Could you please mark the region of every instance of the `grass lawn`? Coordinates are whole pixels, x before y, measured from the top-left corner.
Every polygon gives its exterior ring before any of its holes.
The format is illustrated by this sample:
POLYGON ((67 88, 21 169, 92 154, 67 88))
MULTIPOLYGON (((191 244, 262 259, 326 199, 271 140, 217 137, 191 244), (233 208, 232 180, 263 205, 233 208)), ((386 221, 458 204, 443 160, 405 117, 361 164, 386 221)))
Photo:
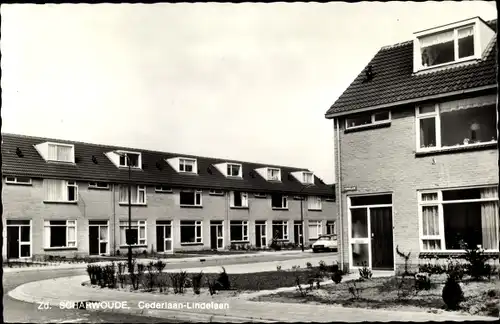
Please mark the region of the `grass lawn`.
MULTIPOLYGON (((293 303, 334 304, 349 307, 411 311, 420 311, 441 312, 446 310, 446 306, 442 299, 442 291, 446 276, 432 276, 431 280, 433 284, 430 290, 423 290, 414 295, 412 294, 405 298, 398 298, 398 283, 396 278, 375 278, 361 282, 355 282, 359 294, 356 298, 349 290, 355 287, 352 282, 345 282, 324 286, 320 289, 309 291, 306 296, 302 296, 298 291, 284 292, 257 297, 251 300, 258 301, 293 303)), ((500 281, 497 277, 493 279, 476 282, 465 280, 460 284, 464 293, 465 299, 462 303, 460 312, 469 314, 498 317, 500 304, 500 281)))

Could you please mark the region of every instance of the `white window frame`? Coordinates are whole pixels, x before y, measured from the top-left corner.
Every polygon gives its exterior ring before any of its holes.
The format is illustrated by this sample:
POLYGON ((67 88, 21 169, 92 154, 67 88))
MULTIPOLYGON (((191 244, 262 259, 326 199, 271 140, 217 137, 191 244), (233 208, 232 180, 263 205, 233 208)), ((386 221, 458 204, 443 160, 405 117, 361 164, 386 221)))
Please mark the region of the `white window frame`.
MULTIPOLYGON (((131 191, 137 190, 136 191, 136 193, 137 201, 130 200, 131 204, 132 205, 146 205, 147 203, 147 190, 145 185, 132 185, 131 191), (144 202, 139 202, 140 192, 144 192, 144 202)), ((122 184, 121 186, 120 184, 119 195, 119 204, 122 205, 128 205, 128 185, 124 184, 122 184), (122 189, 120 188, 124 188, 126 193, 126 199, 125 201, 121 200, 121 196, 120 192, 122 189)))
POLYGON ((172 220, 167 220, 165 221, 161 220, 157 220, 155 226, 155 228, 156 232, 159 227, 162 229, 163 233, 163 241, 162 239, 163 250, 162 252, 158 251, 158 245, 156 248, 158 253, 165 253, 165 254, 174 252, 173 251, 173 224, 172 220), (168 239, 166 236, 167 228, 170 228, 170 236, 168 239), (166 248, 166 243, 170 241, 170 248, 168 251, 166 248))
POLYGON ((89 182, 89 184, 88 188, 90 189, 94 189, 109 190, 110 188, 110 187, 109 183, 105 182, 89 182), (106 186, 101 186, 98 184, 106 184, 106 186))
POLYGON ((210 189, 209 191, 209 195, 216 196, 223 196, 225 194, 224 190, 220 189, 210 189))
MULTIPOLYGON (((455 146, 447 146, 443 147, 441 141, 441 121, 439 109, 439 103, 434 103, 434 112, 420 113, 420 108, 425 105, 417 105, 415 108, 415 113, 416 143, 416 152, 429 152, 449 149, 455 146), (420 121, 423 119, 432 119, 433 118, 435 123, 436 143, 436 147, 420 147, 420 121)), ((497 143, 497 141, 492 141, 488 142, 474 143, 461 145, 458 147, 472 147, 484 145, 490 143, 497 143)), ((479 108, 472 108, 475 109, 481 109, 479 108)))
MULTIPOLYGON (((33 255, 33 243, 32 245, 33 239, 32 222, 31 220, 21 219, 7 219, 6 222, 6 228, 9 227, 18 227, 19 233, 19 248, 18 252, 19 256, 19 259, 30 259, 33 255), (29 237, 29 241, 22 241, 21 228, 24 227, 29 227, 30 234, 29 237), (29 256, 25 257, 21 256, 21 246, 23 246, 24 245, 29 245, 30 249, 29 254, 29 256), (12 221, 14 222, 19 221, 26 221, 30 223, 26 224, 10 224, 8 223, 12 221)), ((7 234, 5 234, 5 245, 9 244, 7 241, 7 234)))
POLYGON ((78 185, 76 181, 72 181, 56 179, 44 179, 45 198, 44 202, 60 202, 77 203, 79 198, 79 194, 78 185), (64 190, 68 191, 69 187, 73 187, 75 191, 75 200, 62 200, 64 199, 56 200, 52 200, 48 199, 47 194, 48 196, 48 187, 46 186, 55 181, 57 181, 61 183, 63 187, 63 191, 64 190))
POLYGON ((241 195, 241 199, 242 205, 240 206, 235 206, 234 201, 236 192, 234 191, 230 191, 230 207, 233 208, 248 208, 249 203, 248 202, 248 193, 239 191, 237 192, 241 195))
POLYGON ((323 233, 322 232, 323 226, 322 221, 318 220, 309 220, 308 223, 308 237, 311 241, 311 239, 315 240, 319 238, 323 233), (316 237, 312 237, 311 234, 311 227, 315 227, 318 235, 316 237))
MULTIPOLYGON (((359 129, 369 127, 373 125, 389 124, 392 120, 392 117, 391 110, 384 110, 380 111, 376 111, 372 113, 370 113, 371 122, 368 124, 353 126, 349 126, 348 122, 350 118, 349 117, 345 118, 345 129, 348 130, 355 129, 359 129), (375 119, 375 115, 382 113, 386 113, 387 112, 388 114, 388 119, 377 121, 375 119)), ((358 114, 354 115, 352 117, 360 115, 358 114)), ((367 114, 369 113, 365 113, 363 114, 367 114)))
MULTIPOLYGON (((419 237, 420 251, 425 252, 439 253, 454 252, 465 252, 465 250, 450 250, 446 249, 445 240, 444 213, 443 205, 453 203, 469 203, 478 202, 499 201, 498 196, 495 198, 482 198, 478 199, 456 200, 443 201, 443 191, 467 189, 475 189, 493 187, 498 187, 496 186, 476 186, 474 187, 452 188, 448 188, 429 190, 421 190, 417 191, 418 199, 418 211, 419 233, 419 237), (438 213, 439 235, 423 235, 423 207, 427 206, 438 206, 438 213), (425 250, 423 242, 425 240, 439 240, 441 248, 440 250, 425 250), (422 194, 429 194, 431 193, 437 193, 437 200, 422 201, 422 194)), ((497 248, 492 250, 485 250, 488 252, 498 252, 497 248)))
POLYGON ((336 221, 326 221, 325 228, 325 234, 331 234, 336 235, 336 221), (331 229, 331 233, 328 233, 328 229, 330 228, 331 229))
POLYGON ((323 210, 322 209, 322 198, 319 196, 308 196, 307 199, 308 210, 319 211, 323 210), (312 203, 314 202, 315 204, 313 205, 312 203))
POLYGON ((418 59, 417 61, 418 67, 417 71, 419 71, 437 68, 449 65, 480 58, 481 53, 477 53, 478 48, 476 44, 480 41, 478 38, 478 32, 477 23, 473 22, 468 22, 468 23, 458 26, 437 31, 433 31, 430 33, 418 36, 416 40, 417 40, 417 50, 418 52, 413 55, 418 55, 418 59), (452 61, 434 65, 430 66, 422 66, 422 54, 421 39, 431 35, 437 34, 441 34, 446 33, 452 31, 453 29, 454 53, 454 60, 452 61), (459 58, 458 37, 458 31, 462 29, 466 29, 471 27, 473 28, 474 46, 474 55, 462 58, 459 58))
POLYGON ((280 168, 276 168, 271 167, 267 168, 267 180, 270 181, 281 181, 281 170, 280 168), (273 172, 277 173, 277 176, 273 177, 273 172))
POLYGON ((182 207, 202 207, 203 205, 203 199, 202 190, 197 190, 181 190, 179 193, 179 205, 182 207), (190 205, 186 204, 182 204, 180 201, 180 195, 183 193, 192 193, 194 196, 194 204, 190 205), (199 204, 196 203, 196 196, 199 195, 199 204))
POLYGON ((230 232, 230 242, 233 243, 238 243, 249 242, 249 222, 245 221, 231 220, 230 223, 229 234, 230 232), (242 240, 233 240, 231 233, 231 228, 234 226, 241 226, 242 235, 242 240), (246 236, 245 233, 245 228, 246 230, 246 236))
POLYGON ((303 182, 302 180, 302 182, 305 184, 314 184, 314 174, 311 172, 303 172, 302 177, 303 182), (310 181, 308 181, 306 180, 306 176, 310 176, 310 181))
POLYGON ((254 193, 254 197, 257 198, 267 198, 267 194, 265 193, 254 193))
POLYGON ((23 185, 32 185, 32 178, 28 177, 22 177, 6 176, 5 178, 5 182, 6 184, 23 185), (19 178, 24 178, 29 179, 29 182, 25 182, 19 181, 19 178))
POLYGON ((47 142, 47 161, 61 162, 68 163, 75 163, 75 152, 74 145, 72 144, 66 144, 51 142, 47 142), (57 153, 57 148, 58 146, 65 147, 70 147, 71 149, 71 157, 70 161, 66 161, 57 159, 51 159, 50 156, 50 147, 52 146, 56 146, 56 151, 57 153))
POLYGON ((237 177, 241 178, 242 176, 242 166, 241 164, 233 163, 228 163, 227 165, 226 172, 227 172, 226 176, 229 177, 237 177), (233 167, 237 167, 238 169, 238 173, 235 175, 232 174, 233 168, 233 167))
POLYGON ((121 150, 116 152, 118 154, 119 158, 118 163, 119 167, 124 168, 128 168, 128 160, 127 155, 129 154, 138 155, 138 165, 136 166, 129 166, 133 169, 142 169, 142 154, 139 152, 125 151, 121 150), (120 163, 120 159, 121 155, 125 155, 124 160, 124 164, 122 164, 120 163))
POLYGON ((203 221, 199 221, 181 220, 179 230, 180 230, 179 235, 180 244, 183 245, 198 245, 203 244, 203 221), (195 242, 183 242, 182 239, 182 232, 181 230, 183 226, 193 226, 195 229, 195 242), (193 224, 182 224, 182 222, 194 222, 194 226, 193 224), (198 235, 198 229, 197 231, 198 226, 200 229, 200 235, 198 235))
POLYGON ((44 249, 77 249, 78 247, 77 242, 78 240, 77 221, 73 219, 69 220, 65 220, 66 224, 65 225, 51 225, 50 222, 53 221, 60 221, 54 219, 52 220, 44 220, 44 249), (51 233, 50 229, 53 227, 64 227, 66 228, 66 246, 62 247, 51 247, 50 244, 51 233), (75 236, 75 240, 69 240, 69 228, 74 228, 75 236))
POLYGON ((197 172, 197 160, 192 158, 179 158, 179 172, 182 173, 191 173, 196 174, 197 172), (185 169, 186 165, 191 164, 192 162, 192 171, 186 171, 185 169))
POLYGON ((289 221, 283 220, 273 220, 271 224, 272 237, 274 240, 274 226, 281 226, 283 235, 282 238, 277 239, 280 241, 289 241, 290 237, 289 230, 288 225, 289 227, 289 221))
POLYGON ((287 210, 288 208, 288 197, 286 195, 280 194, 281 196, 281 207, 276 207, 272 205, 272 202, 273 200, 271 196, 270 202, 271 204, 271 208, 275 210, 287 210))
POLYGON ((155 188, 155 192, 160 193, 172 193, 173 191, 172 187, 171 187, 164 185, 156 185, 155 188))
MULTIPOLYGON (((137 230, 137 238, 138 242, 135 244, 131 244, 132 247, 137 246, 147 246, 147 224, 146 220, 134 220, 130 223, 133 231, 135 226, 137 230), (140 235, 141 231, 139 230, 144 227, 144 235, 142 238, 140 235)), ((123 231, 125 231, 125 235, 123 235, 124 236, 126 241, 126 239, 126 231, 128 228, 128 220, 121 220, 119 224, 120 234, 120 241, 122 237, 122 232, 123 231)), ((127 241, 123 242, 120 242, 120 247, 128 247, 127 241)))

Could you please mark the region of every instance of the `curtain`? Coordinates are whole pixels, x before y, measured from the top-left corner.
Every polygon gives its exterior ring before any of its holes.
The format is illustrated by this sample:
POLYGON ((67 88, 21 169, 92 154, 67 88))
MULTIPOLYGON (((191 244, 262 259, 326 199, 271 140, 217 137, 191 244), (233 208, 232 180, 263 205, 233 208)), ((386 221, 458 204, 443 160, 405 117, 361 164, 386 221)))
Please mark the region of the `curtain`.
POLYGON ((422 217, 423 235, 426 236, 435 235, 439 235, 439 224, 438 207, 436 206, 423 206, 422 213, 422 217))
POLYGON ((121 185, 119 189, 119 201, 123 203, 129 202, 128 201, 128 186, 124 185, 121 185))
POLYGON ((57 146, 55 145, 50 144, 49 146, 48 144, 48 159, 51 160, 57 160, 57 146))
POLYGON ((496 94, 491 94, 493 95, 488 95, 471 98, 469 98, 458 100, 443 102, 439 104, 439 109, 440 113, 444 113, 453 111, 458 110, 466 109, 475 108, 492 105, 496 105, 497 98, 496 94))
POLYGON ((248 207, 248 197, 247 193, 241 193, 242 206, 247 207, 248 207))
POLYGON ((459 39, 467 37, 472 36, 474 35, 474 31, 473 27, 468 27, 470 28, 466 28, 460 29, 458 31, 458 37, 459 39))
POLYGON ((65 185, 65 181, 63 180, 46 179, 44 180, 46 192, 46 200, 51 201, 63 201, 67 200, 67 196, 68 192, 64 189, 65 185))
POLYGON ((71 147, 63 146, 57 146, 57 160, 62 161, 72 162, 71 155, 72 149, 71 147))
MULTIPOLYGON (((487 250, 494 249, 499 249, 498 237, 499 239, 499 216, 498 201, 492 201, 490 202, 485 202, 481 203, 481 219, 483 248, 487 250)), ((481 191, 481 198, 498 198, 498 187, 482 188, 481 191)))
POLYGON ((454 32, 452 29, 451 31, 427 36, 420 39, 420 43, 422 48, 429 47, 435 45, 444 43, 449 42, 454 40, 454 32))
POLYGON ((51 232, 50 221, 45 221, 44 224, 44 247, 50 247, 50 240, 51 232))
POLYGON ((107 235, 108 237, 108 227, 106 226, 100 226, 100 240, 102 241, 106 241, 108 240, 107 235))

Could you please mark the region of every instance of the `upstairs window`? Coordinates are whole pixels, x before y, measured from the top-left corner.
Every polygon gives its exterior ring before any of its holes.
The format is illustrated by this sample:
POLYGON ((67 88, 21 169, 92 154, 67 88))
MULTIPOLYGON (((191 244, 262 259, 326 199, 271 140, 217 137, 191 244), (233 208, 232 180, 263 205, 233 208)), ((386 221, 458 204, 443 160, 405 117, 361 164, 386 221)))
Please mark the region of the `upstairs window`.
POLYGON ((45 195, 45 201, 50 202, 74 202, 78 201, 78 187, 76 182, 72 181, 49 179, 44 179, 45 195))
POLYGON ((234 177, 241 177, 242 172, 242 168, 240 164, 233 164, 229 163, 227 166, 227 176, 234 177))
POLYGON ((109 189, 109 184, 104 182, 89 182, 89 188, 94 189, 101 189, 105 190, 109 189))
POLYGON ((273 181, 280 181, 281 179, 281 170, 277 168, 268 168, 267 172, 268 178, 268 180, 273 181))
POLYGON ((120 155, 119 159, 119 163, 120 167, 127 167, 130 165, 131 168, 139 168, 140 166, 140 154, 136 153, 126 152, 122 152, 124 153, 117 153, 120 155))
POLYGON ((322 203, 321 197, 314 196, 310 196, 308 197, 307 198, 308 206, 308 210, 321 210, 322 208, 322 206, 321 201, 322 203))
POLYGON ((419 38, 421 57, 421 61, 422 67, 429 67, 466 59, 475 56, 474 47, 474 26, 467 26, 465 27, 457 28, 450 30, 429 35, 419 38))
POLYGON ((491 95, 467 99, 438 103, 427 104, 417 107, 416 114, 417 126, 416 124, 417 135, 418 151, 425 151, 450 147, 471 146, 489 142, 494 143, 497 141, 496 120, 496 95, 491 95))
POLYGON ((313 184, 314 182, 314 178, 312 173, 310 172, 304 172, 303 175, 303 183, 309 184, 313 184))
POLYGON ((198 206, 198 207, 202 206, 202 191, 200 190, 184 190, 180 192, 180 205, 183 206, 198 206))
POLYGON ((48 160, 62 162, 74 162, 74 147, 73 145, 69 145, 59 144, 49 143, 48 146, 48 160))
POLYGON ((5 182, 8 184, 12 184, 27 185, 31 185, 32 183, 32 179, 27 177, 16 177, 8 176, 5 178, 5 182))
POLYGON ((273 194, 272 197, 271 202, 273 210, 274 209, 287 209, 288 207, 288 201, 286 196, 279 194, 273 194))
POLYGON ((215 189, 210 189, 209 191, 209 195, 219 196, 223 196, 224 195, 224 191, 223 190, 215 189))
POLYGON ((231 207, 237 207, 244 208, 248 207, 248 194, 244 192, 235 191, 231 191, 230 196, 231 194, 231 207))
POLYGON ((156 186, 155 187, 155 192, 164 193, 172 193, 173 191, 174 190, 170 187, 165 185, 158 185, 156 186))
POLYGON ((376 124, 383 124, 391 121, 391 116, 390 111, 381 111, 373 113, 368 113, 355 115, 346 119, 346 129, 360 128, 363 127, 376 124))
MULTIPOLYGON (((146 187, 142 185, 135 185, 131 186, 131 204, 135 204, 144 205, 146 204, 146 187)), ((129 204, 128 195, 129 186, 127 185, 121 185, 119 189, 119 202, 122 204, 129 204)))
POLYGON ((193 173, 197 172, 195 170, 196 164, 196 160, 192 159, 186 159, 183 158, 179 159, 179 172, 193 173))

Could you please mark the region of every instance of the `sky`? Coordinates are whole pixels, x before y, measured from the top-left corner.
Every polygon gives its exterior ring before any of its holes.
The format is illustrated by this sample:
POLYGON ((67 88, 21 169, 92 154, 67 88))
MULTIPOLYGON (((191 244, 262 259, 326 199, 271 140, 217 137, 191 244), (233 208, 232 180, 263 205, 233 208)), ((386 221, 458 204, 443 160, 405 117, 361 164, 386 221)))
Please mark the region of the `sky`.
POLYGON ((327 183, 335 182, 334 161, 333 121, 325 119, 324 114, 382 46, 410 40, 414 32, 476 16, 489 20, 497 17, 495 2, 471 1, 445 2, 271 3, 224 4, 220 3, 148 4, 71 4, 53 5, 15 4, 1 6, 2 132, 63 139, 280 165, 308 168, 327 183))

